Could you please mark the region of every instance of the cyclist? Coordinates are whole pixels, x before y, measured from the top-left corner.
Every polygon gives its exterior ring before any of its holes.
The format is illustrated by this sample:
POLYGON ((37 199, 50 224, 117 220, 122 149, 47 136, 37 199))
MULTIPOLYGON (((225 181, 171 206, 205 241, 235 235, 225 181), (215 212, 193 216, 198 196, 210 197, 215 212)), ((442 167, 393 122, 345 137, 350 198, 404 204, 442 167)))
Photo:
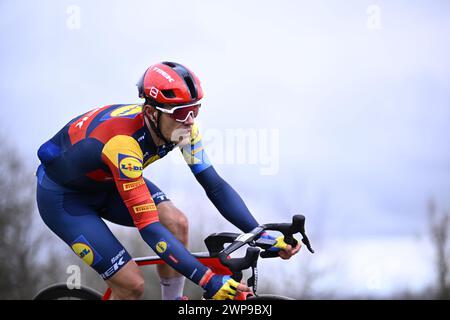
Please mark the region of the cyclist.
MULTIPOLYGON (((203 93, 199 80, 192 71, 180 64, 172 62, 162 62, 150 66, 138 82, 139 97, 145 99, 144 104, 116 104, 99 107, 73 119, 54 136, 39 148, 38 155, 41 163, 37 171, 37 202, 41 218, 51 230, 72 248, 77 255, 98 272, 112 290, 112 299, 138 299, 142 297, 144 285, 142 273, 127 251, 107 227, 102 218, 117 224, 136 227, 145 241, 168 265, 158 266, 163 299, 176 299, 182 297, 185 277, 204 288, 206 297, 216 299, 232 299, 237 292, 250 290, 246 285, 238 283, 226 275, 215 274, 192 256, 185 247, 188 243, 188 219, 154 183, 143 177, 143 169, 164 156, 176 147, 180 149, 193 174, 219 212, 229 221, 246 233, 258 225, 241 198, 233 188, 219 176, 211 164, 202 145, 201 136, 194 120, 200 110, 203 93)), ((281 257, 287 259, 299 251, 300 243, 295 249, 288 245, 279 236, 273 250, 278 250, 281 257)))

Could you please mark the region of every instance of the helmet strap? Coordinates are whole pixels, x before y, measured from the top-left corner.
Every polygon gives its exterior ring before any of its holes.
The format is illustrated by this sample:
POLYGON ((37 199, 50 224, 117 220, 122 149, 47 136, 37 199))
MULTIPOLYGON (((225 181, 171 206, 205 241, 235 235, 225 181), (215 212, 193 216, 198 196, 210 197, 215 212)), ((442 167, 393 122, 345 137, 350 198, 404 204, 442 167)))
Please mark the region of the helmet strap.
POLYGON ((160 120, 162 112, 158 110, 157 109, 157 113, 156 126, 155 123, 150 119, 149 118, 147 122, 148 122, 151 128, 160 139, 164 141, 165 144, 169 146, 172 145, 176 145, 171 141, 167 140, 162 133, 160 129, 160 120))

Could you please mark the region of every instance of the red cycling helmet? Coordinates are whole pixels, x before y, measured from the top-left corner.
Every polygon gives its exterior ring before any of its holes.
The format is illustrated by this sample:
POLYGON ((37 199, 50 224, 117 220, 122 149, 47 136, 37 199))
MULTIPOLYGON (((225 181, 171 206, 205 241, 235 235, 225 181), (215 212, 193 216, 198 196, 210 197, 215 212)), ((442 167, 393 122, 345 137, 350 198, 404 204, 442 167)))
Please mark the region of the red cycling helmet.
POLYGON ((203 91, 200 84, 200 80, 196 77, 194 73, 182 65, 174 62, 162 62, 153 65, 148 68, 137 84, 140 98, 145 98, 147 103, 154 103, 158 105, 179 105, 192 103, 200 100, 203 96, 203 91))

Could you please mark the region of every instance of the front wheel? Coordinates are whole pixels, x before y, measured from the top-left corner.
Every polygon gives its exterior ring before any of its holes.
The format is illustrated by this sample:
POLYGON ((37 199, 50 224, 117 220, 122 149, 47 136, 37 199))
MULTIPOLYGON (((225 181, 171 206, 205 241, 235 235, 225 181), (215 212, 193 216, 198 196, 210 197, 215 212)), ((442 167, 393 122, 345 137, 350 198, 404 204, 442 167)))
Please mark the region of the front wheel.
POLYGON ((101 294, 94 290, 86 287, 82 287, 79 289, 69 289, 66 284, 57 284, 46 288, 40 291, 32 300, 101 300, 102 296, 101 294))

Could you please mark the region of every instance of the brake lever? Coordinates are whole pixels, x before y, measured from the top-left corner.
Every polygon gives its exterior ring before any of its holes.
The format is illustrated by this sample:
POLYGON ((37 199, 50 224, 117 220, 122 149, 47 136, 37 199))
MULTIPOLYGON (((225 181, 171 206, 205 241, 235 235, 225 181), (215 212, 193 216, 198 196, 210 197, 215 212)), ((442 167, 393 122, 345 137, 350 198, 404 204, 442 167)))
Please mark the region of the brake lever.
POLYGON ((305 245, 310 252, 312 253, 316 252, 312 249, 310 242, 308 238, 304 232, 301 232, 302 238, 303 236, 302 241, 304 245, 305 243, 305 245))
MULTIPOLYGON (((305 229, 305 216, 301 215, 294 215, 291 224, 286 223, 280 224, 269 224, 265 225, 265 230, 273 230, 281 232, 283 234, 285 243, 290 245, 293 247, 297 246, 298 242, 293 235, 299 232, 302 236, 302 241, 310 252, 315 253, 311 246, 309 239, 306 234, 305 229)), ((264 258, 269 258, 278 256, 278 253, 269 251, 266 250, 259 255, 264 258)))

